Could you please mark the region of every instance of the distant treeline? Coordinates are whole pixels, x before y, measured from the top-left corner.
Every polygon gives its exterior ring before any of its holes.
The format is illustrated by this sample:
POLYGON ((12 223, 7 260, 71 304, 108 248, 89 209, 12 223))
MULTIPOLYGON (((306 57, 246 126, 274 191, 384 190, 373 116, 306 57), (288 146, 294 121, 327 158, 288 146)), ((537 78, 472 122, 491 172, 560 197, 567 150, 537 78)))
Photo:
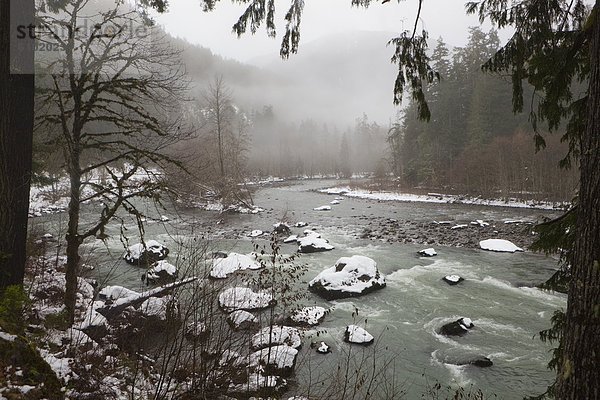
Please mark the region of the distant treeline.
POLYGON ((536 99, 530 88, 524 87, 525 113, 514 115, 512 111, 512 84, 506 77, 484 73, 480 68, 495 52, 501 45, 495 30, 485 33, 478 28, 471 28, 467 47, 450 49, 440 37, 431 57, 435 69, 440 72, 441 80, 427 88, 426 94, 432 116, 428 124, 418 120, 416 103, 410 102, 405 117, 392 126, 388 136, 391 152, 391 163, 393 171, 406 185, 451 188, 457 191, 488 196, 524 194, 547 198, 569 200, 573 196, 577 183, 576 165, 570 170, 559 169, 559 162, 567 153, 567 145, 560 142, 558 134, 546 135, 547 148, 536 153, 531 124, 528 118, 529 100, 534 107, 536 99))

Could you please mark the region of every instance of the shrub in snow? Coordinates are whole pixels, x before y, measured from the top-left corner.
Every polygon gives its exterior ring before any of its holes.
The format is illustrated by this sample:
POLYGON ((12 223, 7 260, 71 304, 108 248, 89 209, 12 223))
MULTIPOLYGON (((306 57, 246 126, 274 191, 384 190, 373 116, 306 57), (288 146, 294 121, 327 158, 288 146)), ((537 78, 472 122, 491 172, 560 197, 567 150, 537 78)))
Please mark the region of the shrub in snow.
POLYGON ((377 269, 375 261, 370 258, 363 256, 356 255, 351 257, 343 257, 338 260, 334 266, 323 271, 309 282, 309 289, 323 297, 330 300, 357 296, 368 293, 386 286, 385 279, 377 269))
POLYGON ((441 279, 450 285, 456 285, 461 282, 465 279, 457 275, 448 275, 441 279))
POLYGON ((228 311, 243 310, 255 310, 267 308, 275 304, 275 301, 270 293, 265 291, 254 292, 252 289, 245 287, 232 287, 234 288, 229 288, 220 293, 218 298, 220 307, 228 311))
POLYGON ((161 260, 153 264, 144 274, 142 278, 147 284, 164 283, 169 281, 173 281, 177 278, 178 272, 177 267, 167 262, 168 261, 161 260))
POLYGON ((513 253, 517 251, 523 251, 523 249, 518 247, 510 241, 502 239, 488 239, 479 242, 480 248, 484 250, 499 252, 509 252, 513 253))
POLYGON ((367 345, 373 343, 374 337, 368 332, 364 329, 356 325, 347 325, 344 335, 344 339, 346 342, 358 344, 367 345))
POLYGON ((123 257, 128 263, 136 265, 148 265, 160 260, 166 258, 169 253, 169 249, 165 246, 154 240, 150 240, 144 243, 138 243, 128 247, 123 257))
POLYGON ((453 322, 448 323, 444 325, 440 328, 439 333, 446 336, 461 336, 467 333, 470 329, 474 327, 474 325, 470 318, 461 318, 453 322))
POLYGON ((299 348, 302 344, 299 330, 295 328, 287 326, 274 325, 272 326, 268 326, 262 329, 252 337, 251 342, 252 348, 256 350, 277 345, 286 345, 295 348, 299 348))
POLYGON ((236 253, 230 253, 227 257, 212 259, 213 266, 210 272, 211 278, 222 279, 227 278, 228 275, 240 270, 245 270, 249 269, 253 270, 260 269, 261 265, 253 258, 249 256, 236 253))
POLYGON ((294 311, 290 317, 290 319, 293 323, 304 326, 311 326, 319 324, 324 318, 327 311, 325 308, 318 306, 312 306, 310 307, 305 307, 294 311))
POLYGON ((437 255, 437 252, 432 248, 428 248, 419 251, 418 254, 425 257, 432 257, 437 255))

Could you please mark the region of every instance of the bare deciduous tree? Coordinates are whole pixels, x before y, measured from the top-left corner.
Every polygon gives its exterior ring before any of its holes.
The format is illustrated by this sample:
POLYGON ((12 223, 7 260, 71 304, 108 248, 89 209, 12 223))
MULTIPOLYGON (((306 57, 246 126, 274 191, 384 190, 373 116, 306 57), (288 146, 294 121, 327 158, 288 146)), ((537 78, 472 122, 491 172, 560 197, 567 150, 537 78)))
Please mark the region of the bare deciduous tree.
POLYGON ((165 149, 184 136, 178 110, 187 85, 178 57, 177 51, 166 46, 160 34, 155 34, 140 21, 140 15, 120 3, 110 10, 95 10, 90 0, 78 0, 69 4, 63 13, 47 14, 42 17, 46 42, 58 49, 58 57, 47 57, 45 61, 46 74, 45 85, 40 89, 37 133, 61 148, 70 181, 70 200, 68 210, 66 289, 65 304, 72 321, 74 311, 79 261, 79 246, 89 237, 103 238, 105 225, 122 209, 134 216, 141 225, 142 216, 132 201, 136 198, 158 199, 159 193, 164 187, 160 172, 165 165, 178 165, 178 161, 166 155, 165 149), (82 203, 99 202, 103 205, 99 218, 90 224, 81 224, 79 215, 82 203), (103 170, 109 179, 98 179, 97 174, 103 170))

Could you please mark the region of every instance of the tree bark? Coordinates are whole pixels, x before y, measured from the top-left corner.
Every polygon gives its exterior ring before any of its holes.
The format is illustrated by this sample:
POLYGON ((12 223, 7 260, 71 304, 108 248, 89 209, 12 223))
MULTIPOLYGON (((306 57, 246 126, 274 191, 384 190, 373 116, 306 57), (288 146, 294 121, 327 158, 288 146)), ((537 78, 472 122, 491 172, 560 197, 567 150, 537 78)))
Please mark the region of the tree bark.
POLYGON ((79 163, 79 152, 75 151, 71 156, 69 169, 70 179, 70 200, 68 208, 68 225, 66 237, 67 245, 66 254, 67 252, 67 261, 65 273, 66 283, 64 302, 71 324, 74 322, 76 298, 80 259, 78 251, 82 241, 79 235, 80 200, 81 174, 79 163))
POLYGON ((572 276, 570 284, 565 327, 563 335, 563 353, 558 373, 556 393, 558 399, 600 399, 600 1, 596 1, 593 13, 590 19, 590 74, 588 100, 587 126, 582 135, 581 145, 579 202, 573 260, 571 268, 572 276))
POLYGON ((34 94, 33 57, 33 41, 28 37, 17 39, 16 25, 28 25, 34 22, 34 0, 3 0, 0 4, 0 290, 8 286, 22 284, 26 260, 26 246, 31 170, 34 94), (15 45, 11 47, 11 37, 15 45))

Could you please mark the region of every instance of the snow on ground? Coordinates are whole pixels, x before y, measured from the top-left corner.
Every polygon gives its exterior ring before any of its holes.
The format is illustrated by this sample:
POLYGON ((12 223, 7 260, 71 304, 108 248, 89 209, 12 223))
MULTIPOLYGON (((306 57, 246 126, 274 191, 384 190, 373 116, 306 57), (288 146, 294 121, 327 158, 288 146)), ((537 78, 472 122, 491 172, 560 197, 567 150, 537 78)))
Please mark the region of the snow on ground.
POLYGON ((431 193, 426 195, 381 191, 372 191, 361 189, 353 189, 349 187, 336 187, 318 190, 322 193, 332 194, 365 199, 388 201, 415 202, 442 203, 455 203, 505 207, 547 209, 563 209, 569 206, 569 203, 559 202, 548 202, 529 200, 520 200, 512 198, 506 200, 498 199, 485 199, 454 195, 431 193))
POLYGON ((225 258, 221 258, 213 259, 213 266, 210 272, 210 276, 214 278, 221 279, 227 278, 227 276, 237 271, 250 269, 251 270, 256 270, 262 267, 255 259, 249 256, 232 252, 225 258))
POLYGON ((331 206, 327 205, 322 205, 324 206, 320 206, 312 209, 315 211, 329 211, 331 210, 331 206))
POLYGON ((517 246, 513 243, 507 240, 501 239, 488 239, 479 242, 480 248, 484 250, 499 252, 509 252, 513 253, 517 251, 523 251, 523 249, 517 246))

